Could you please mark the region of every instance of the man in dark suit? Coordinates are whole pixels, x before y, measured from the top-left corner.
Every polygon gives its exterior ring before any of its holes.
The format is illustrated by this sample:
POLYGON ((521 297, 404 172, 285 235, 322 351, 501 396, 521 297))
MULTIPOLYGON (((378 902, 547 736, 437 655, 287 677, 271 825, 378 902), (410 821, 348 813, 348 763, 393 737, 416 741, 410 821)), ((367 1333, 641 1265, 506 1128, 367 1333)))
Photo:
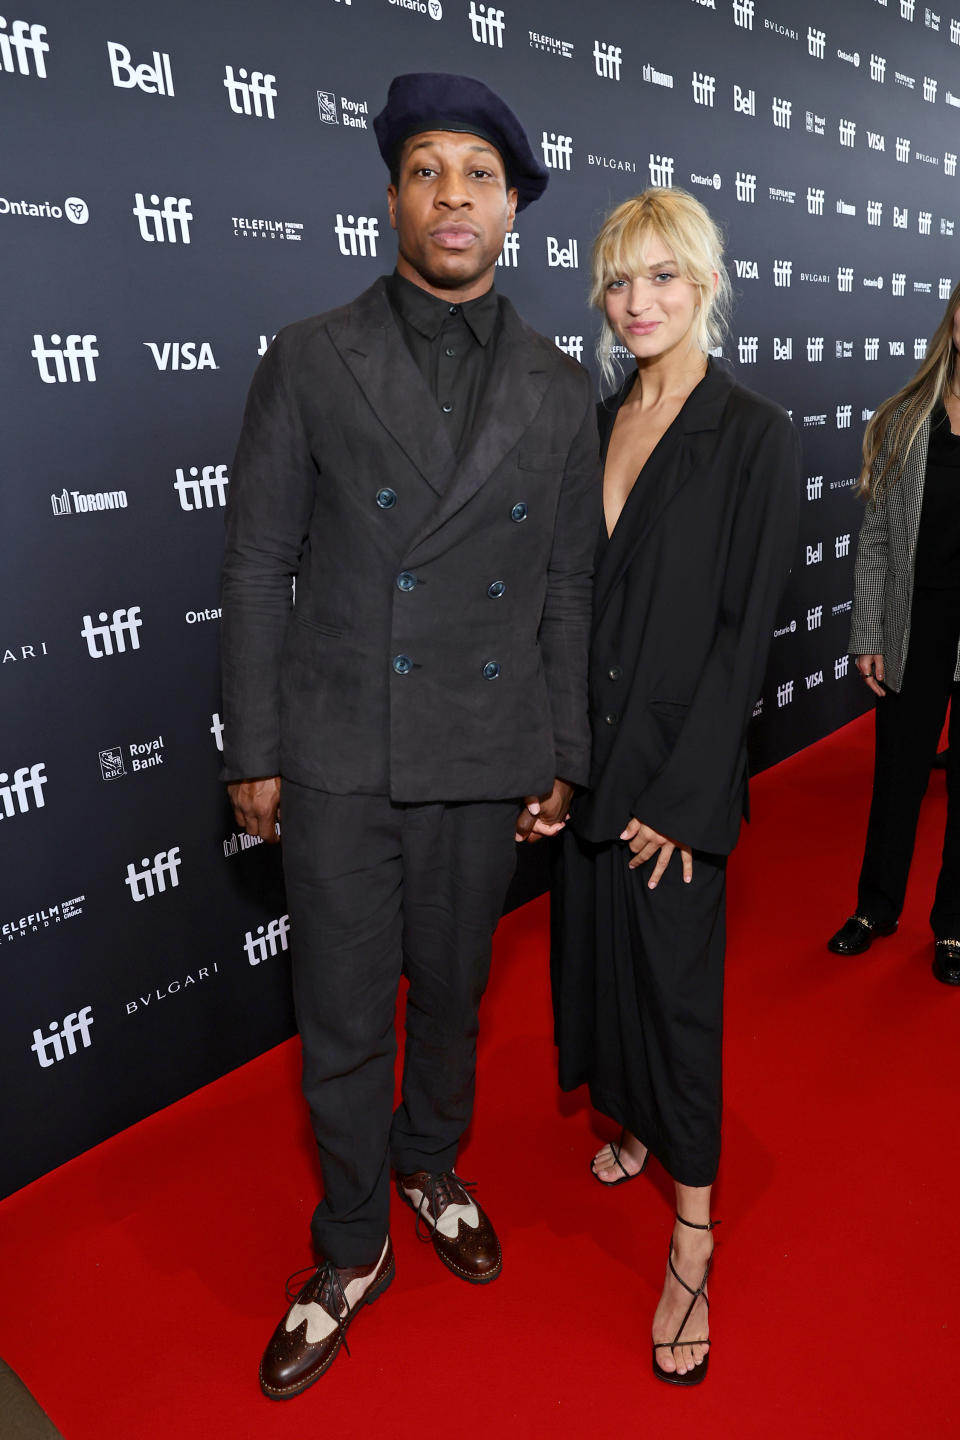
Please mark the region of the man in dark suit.
POLYGON ((223 602, 225 773, 238 821, 269 841, 280 813, 292 938, 294 993, 304 1055, 304 1079, 326 1187, 311 1227, 319 1264, 274 1333, 261 1364, 261 1386, 272 1399, 297 1395, 330 1366, 357 1308, 382 1294, 394 1276, 389 1234, 389 1173, 446 1267, 473 1284, 491 1281, 501 1270, 500 1246, 488 1217, 454 1172, 457 1147, 472 1111, 478 1007, 489 969, 491 940, 515 860, 514 834, 559 820, 570 786, 586 782, 589 765, 586 676, 592 556, 600 517, 596 426, 587 373, 523 323, 493 288, 494 266, 516 211, 542 194, 547 178, 513 112, 482 83, 456 75, 409 75, 396 78, 374 129, 392 176, 387 199, 399 250, 396 271, 341 309, 289 326, 271 344, 253 381, 232 476, 223 602), (394 1011, 401 970, 409 978, 402 1102, 394 1113, 394 1011))

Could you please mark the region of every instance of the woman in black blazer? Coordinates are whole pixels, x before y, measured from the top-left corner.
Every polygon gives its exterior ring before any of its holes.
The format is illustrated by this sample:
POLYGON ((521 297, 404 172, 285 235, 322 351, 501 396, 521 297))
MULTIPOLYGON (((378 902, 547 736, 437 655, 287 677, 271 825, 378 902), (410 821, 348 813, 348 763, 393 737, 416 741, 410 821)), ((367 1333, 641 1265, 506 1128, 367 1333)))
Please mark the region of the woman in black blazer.
POLYGON ((719 1157, 725 860, 736 842, 747 799, 746 728, 760 690, 776 608, 794 551, 800 489, 800 453, 797 435, 782 408, 742 387, 706 352, 719 343, 730 290, 718 230, 701 204, 679 189, 651 189, 619 206, 607 219, 594 246, 592 301, 605 315, 599 355, 608 380, 615 343, 637 361, 618 390, 600 406, 605 524, 598 538, 590 676, 593 759, 589 790, 573 801, 554 892, 552 969, 561 1086, 589 1084, 593 1104, 624 1127, 618 1143, 605 1146, 592 1162, 595 1179, 612 1186, 640 1173, 652 1151, 676 1182, 677 1215, 663 1295, 653 1320, 653 1367, 656 1377, 682 1386, 699 1383, 708 1371, 707 1280, 713 1246, 710 1196, 719 1157))
POLYGON ((827 943, 832 952, 847 955, 864 953, 876 936, 895 932, 904 899, 921 804, 949 702, 951 730, 947 763, 948 811, 942 862, 930 921, 935 937, 932 973, 943 983, 960 986, 960 285, 956 286, 921 366, 905 387, 878 408, 864 434, 860 495, 867 501, 858 544, 850 644, 860 675, 876 696, 876 749, 873 794, 855 912, 827 943))

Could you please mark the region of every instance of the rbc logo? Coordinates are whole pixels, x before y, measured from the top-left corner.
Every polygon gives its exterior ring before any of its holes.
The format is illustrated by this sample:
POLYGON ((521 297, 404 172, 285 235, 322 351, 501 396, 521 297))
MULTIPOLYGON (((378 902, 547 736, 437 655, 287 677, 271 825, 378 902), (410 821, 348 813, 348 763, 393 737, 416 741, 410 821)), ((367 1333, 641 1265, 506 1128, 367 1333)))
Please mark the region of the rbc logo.
POLYGON ((44 345, 42 335, 34 334, 34 347, 30 352, 37 362, 41 380, 45 383, 77 383, 84 379, 89 382, 97 381, 94 360, 100 356, 95 346, 98 338, 93 334, 70 334, 63 343, 59 334, 51 334, 49 347, 44 345), (49 364, 51 360, 54 366, 52 373, 49 364), (81 375, 81 363, 84 369, 81 375))
POLYGON ((133 212, 138 219, 141 238, 148 243, 177 243, 179 229, 179 240, 184 244, 190 244, 189 224, 193 218, 190 210, 191 200, 187 197, 165 196, 161 205, 159 194, 150 194, 150 206, 146 206, 142 192, 136 192, 133 212))
POLYGON ((33 1031, 33 1043, 30 1048, 35 1053, 41 1068, 48 1068, 67 1057, 78 1053, 76 1041, 78 1036, 84 1049, 91 1046, 91 1029, 93 1022, 92 1006, 87 1005, 80 1011, 67 1015, 62 1022, 56 1021, 50 1022, 47 1028, 51 1033, 46 1035, 38 1028, 33 1031), (53 1055, 48 1054, 48 1046, 53 1055))
POLYGON ((90 658, 101 658, 126 652, 128 637, 131 649, 138 650, 140 646, 138 631, 142 624, 139 605, 115 610, 110 621, 106 612, 99 612, 100 625, 94 625, 90 614, 85 615, 81 634, 86 641, 90 658))

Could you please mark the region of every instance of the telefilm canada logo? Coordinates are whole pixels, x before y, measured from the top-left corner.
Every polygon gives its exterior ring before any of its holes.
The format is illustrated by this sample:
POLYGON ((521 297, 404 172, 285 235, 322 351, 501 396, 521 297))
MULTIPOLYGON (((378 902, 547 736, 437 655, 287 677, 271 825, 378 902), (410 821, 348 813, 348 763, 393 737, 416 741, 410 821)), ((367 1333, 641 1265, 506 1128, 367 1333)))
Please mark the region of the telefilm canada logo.
POLYGON ((574 52, 574 42, 557 38, 534 30, 529 30, 529 44, 530 48, 564 59, 572 59, 574 52))
POLYGON ((46 200, 37 202, 0 196, 0 215, 59 220, 66 218, 70 223, 80 226, 85 225, 90 217, 89 207, 82 198, 75 196, 68 196, 60 205, 46 200))
POLYGON ((37 935, 62 923, 82 915, 86 895, 81 895, 44 905, 13 920, 5 922, 0 926, 0 938, 5 942, 12 942, 25 939, 30 936, 37 935))
POLYGON ((246 240, 277 240, 291 242, 298 242, 302 240, 304 227, 303 222, 295 222, 280 218, 260 217, 235 217, 231 217, 234 236, 246 240))

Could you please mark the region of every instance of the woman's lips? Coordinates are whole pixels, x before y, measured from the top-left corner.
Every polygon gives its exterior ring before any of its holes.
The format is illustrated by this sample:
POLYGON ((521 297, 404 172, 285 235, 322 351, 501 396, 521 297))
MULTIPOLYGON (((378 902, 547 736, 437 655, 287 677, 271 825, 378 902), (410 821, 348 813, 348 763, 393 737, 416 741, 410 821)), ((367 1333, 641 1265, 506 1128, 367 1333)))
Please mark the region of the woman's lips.
POLYGON ((647 322, 633 324, 627 327, 628 333, 635 335, 644 335, 651 334, 658 327, 660 322, 647 322))

